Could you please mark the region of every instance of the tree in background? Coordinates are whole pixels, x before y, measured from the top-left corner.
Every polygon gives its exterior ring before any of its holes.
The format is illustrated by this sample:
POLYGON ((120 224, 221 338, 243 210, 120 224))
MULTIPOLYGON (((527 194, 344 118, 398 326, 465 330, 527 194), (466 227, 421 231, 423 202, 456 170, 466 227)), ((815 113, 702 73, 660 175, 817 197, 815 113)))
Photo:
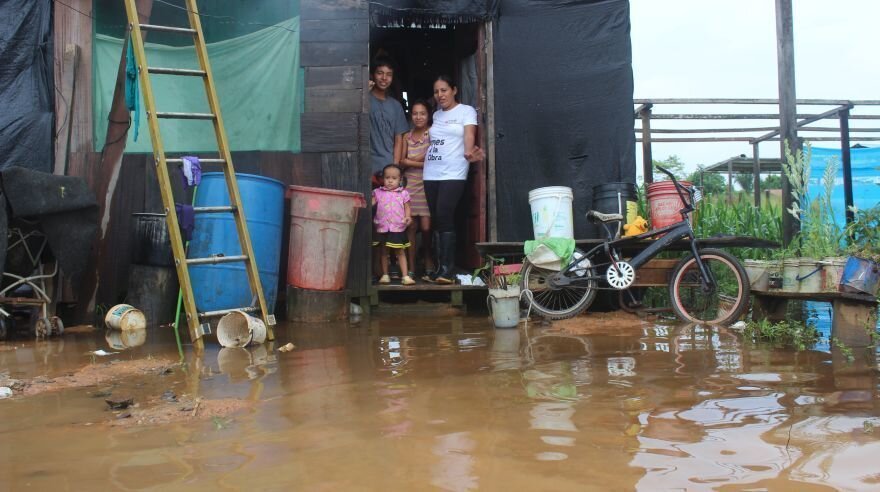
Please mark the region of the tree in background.
POLYGON ((781 175, 772 174, 765 177, 761 182, 761 190, 778 189, 782 189, 782 184, 781 175))
POLYGON ((754 189, 753 174, 734 174, 734 182, 739 185, 741 191, 742 190, 751 193, 754 189))
POLYGON ((655 169, 657 165, 661 166, 669 171, 678 178, 684 175, 684 162, 676 155, 670 155, 667 159, 660 161, 656 160, 652 161, 655 168, 653 176, 653 181, 661 181, 669 179, 667 175, 655 169))
POLYGON ((709 196, 722 194, 726 192, 726 184, 723 177, 719 174, 715 173, 703 172, 704 166, 700 165, 697 170, 687 176, 687 180, 701 188, 704 195, 709 196))

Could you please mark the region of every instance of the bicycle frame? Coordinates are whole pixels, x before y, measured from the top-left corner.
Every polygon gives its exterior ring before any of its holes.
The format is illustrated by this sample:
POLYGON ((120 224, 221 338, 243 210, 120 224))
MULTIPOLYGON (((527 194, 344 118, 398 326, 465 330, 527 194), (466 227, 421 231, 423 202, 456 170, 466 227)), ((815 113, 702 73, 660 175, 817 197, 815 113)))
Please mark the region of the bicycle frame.
POLYGON ((621 261, 618 247, 628 242, 660 236, 659 238, 627 261, 636 271, 674 243, 682 239, 687 239, 690 244, 690 248, 700 272, 702 288, 707 292, 716 282, 700 257, 699 250, 693 228, 688 214, 693 211, 694 195, 693 190, 689 190, 680 185, 673 175, 664 169, 659 169, 670 176, 685 207, 681 210, 682 220, 673 224, 637 235, 616 239, 611 238, 612 234, 606 223, 602 223, 610 238, 591 249, 581 258, 576 258, 564 269, 551 277, 552 283, 559 288, 584 281, 603 280, 602 276, 570 277, 564 274, 586 270, 578 265, 586 258, 591 262, 590 268, 600 266, 605 264, 595 264, 591 261, 602 251, 609 260, 609 268, 617 268, 617 262, 621 261), (690 194, 692 200, 685 200, 682 190, 690 194))

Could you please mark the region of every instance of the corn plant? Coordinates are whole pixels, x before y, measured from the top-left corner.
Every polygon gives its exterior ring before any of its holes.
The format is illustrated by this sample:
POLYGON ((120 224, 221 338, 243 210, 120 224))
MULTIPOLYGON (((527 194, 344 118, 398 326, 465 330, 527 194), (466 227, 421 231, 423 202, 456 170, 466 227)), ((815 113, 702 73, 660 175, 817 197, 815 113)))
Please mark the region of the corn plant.
POLYGON ((822 179, 822 191, 819 197, 811 197, 808 188, 810 177, 811 146, 807 143, 805 152, 799 149, 792 154, 789 145, 785 145, 785 157, 782 166, 790 184, 792 199, 792 207, 786 211, 800 222, 800 231, 795 242, 798 246, 802 255, 813 257, 838 256, 841 252, 842 231, 834 218, 831 203, 831 197, 839 164, 836 158, 828 159, 822 179))

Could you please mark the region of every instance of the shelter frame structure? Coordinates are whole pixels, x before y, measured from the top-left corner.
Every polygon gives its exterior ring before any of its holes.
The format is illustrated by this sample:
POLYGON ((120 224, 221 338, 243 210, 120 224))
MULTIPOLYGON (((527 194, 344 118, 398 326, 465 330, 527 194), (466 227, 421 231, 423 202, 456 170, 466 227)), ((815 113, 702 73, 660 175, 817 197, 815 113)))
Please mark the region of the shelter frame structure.
MULTIPOLYGON (((634 128, 637 142, 641 142, 643 149, 643 173, 646 184, 652 182, 653 174, 652 143, 695 143, 744 142, 752 146, 752 167, 755 205, 760 206, 760 175, 763 170, 759 147, 762 142, 780 142, 782 130, 781 114, 760 112, 762 106, 779 106, 779 99, 711 98, 667 98, 663 99, 634 99, 634 119, 641 122, 641 127, 634 128), (744 107, 755 112, 719 112, 655 113, 654 109, 661 105, 697 105, 713 107, 728 106, 744 107), (758 126, 738 126, 734 124, 708 124, 696 127, 666 128, 652 128, 651 120, 670 120, 700 122, 717 122, 748 121, 771 122, 775 124, 758 126)), ((799 132, 819 135, 799 137, 799 141, 821 142, 821 141, 841 142, 844 189, 848 222, 852 220, 853 193, 850 148, 851 143, 880 141, 880 119, 880 100, 797 99, 797 105, 809 108, 809 112, 798 112, 796 126, 799 132), (815 123, 835 119, 839 122, 838 126, 810 126, 815 123), (851 120, 872 122, 867 126, 850 127, 851 120), (832 107, 822 112, 816 112, 815 107, 832 107), (856 109, 868 111, 852 115, 856 109), (824 133, 837 133, 833 136, 820 136, 824 133)), ((716 166, 727 165, 729 194, 736 159, 729 159, 712 167, 717 173, 716 166)))

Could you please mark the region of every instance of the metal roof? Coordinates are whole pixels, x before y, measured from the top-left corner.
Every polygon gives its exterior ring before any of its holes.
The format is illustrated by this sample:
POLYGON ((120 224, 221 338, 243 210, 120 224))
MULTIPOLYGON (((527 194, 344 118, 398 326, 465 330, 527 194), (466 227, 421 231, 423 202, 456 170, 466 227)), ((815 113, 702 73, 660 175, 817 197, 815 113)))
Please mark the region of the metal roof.
MULTIPOLYGON (((753 174, 754 162, 753 158, 740 155, 725 160, 704 168, 703 172, 722 173, 726 174, 731 171, 738 174, 753 174)), ((781 174, 781 158, 759 158, 761 173, 781 174)))

